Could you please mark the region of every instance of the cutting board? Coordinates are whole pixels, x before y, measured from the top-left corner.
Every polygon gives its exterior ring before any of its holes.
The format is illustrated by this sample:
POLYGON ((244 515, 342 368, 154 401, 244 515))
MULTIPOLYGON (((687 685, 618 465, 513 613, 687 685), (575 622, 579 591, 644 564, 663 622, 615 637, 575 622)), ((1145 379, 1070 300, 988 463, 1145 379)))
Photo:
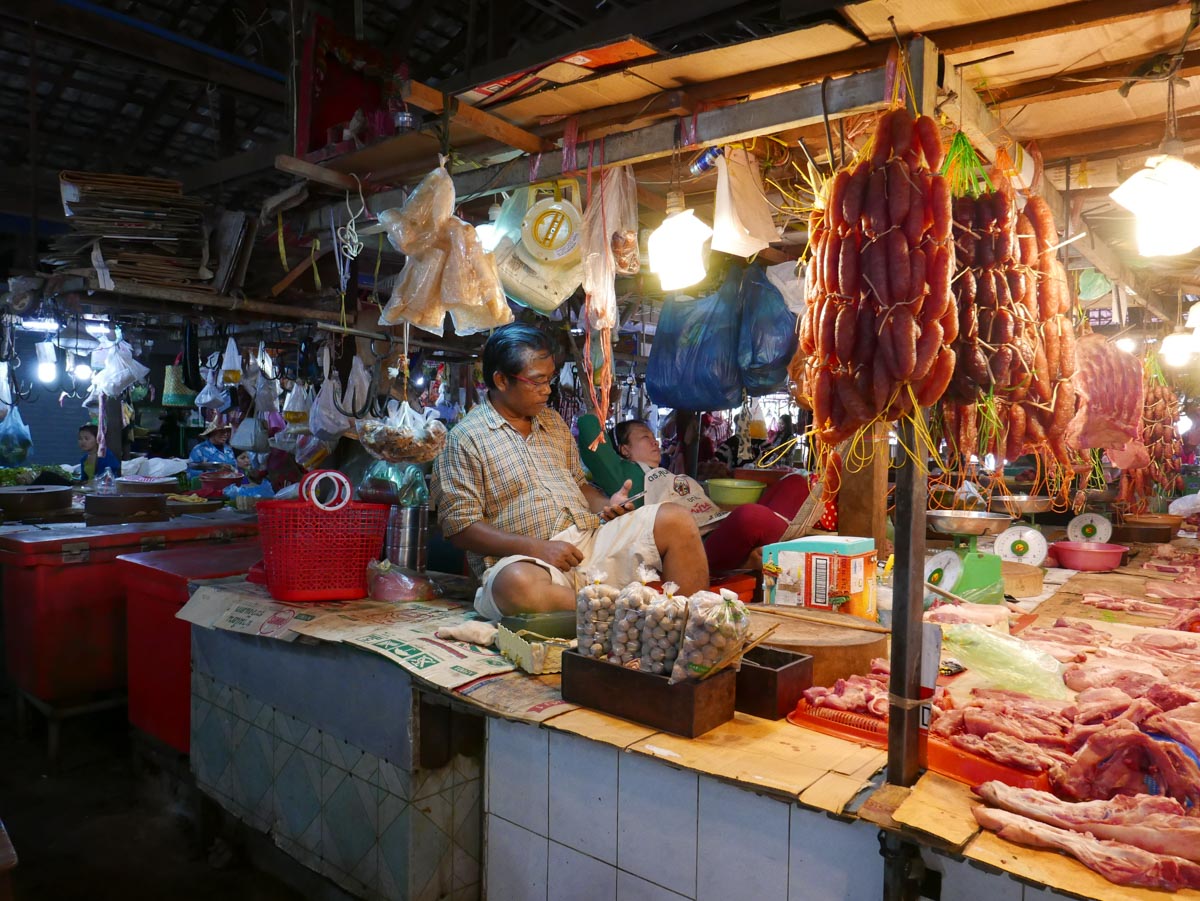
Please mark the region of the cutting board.
POLYGON ((842 627, 781 618, 750 610, 753 634, 757 634, 773 626, 779 627, 765 643, 766 645, 811 655, 813 659, 813 685, 832 686, 839 678, 869 673, 871 658, 888 656, 888 635, 842 627))
POLYGON ((1044 579, 1044 571, 1038 567, 1017 562, 1002 561, 1002 576, 1005 594, 1018 599, 1036 597, 1043 593, 1044 579))

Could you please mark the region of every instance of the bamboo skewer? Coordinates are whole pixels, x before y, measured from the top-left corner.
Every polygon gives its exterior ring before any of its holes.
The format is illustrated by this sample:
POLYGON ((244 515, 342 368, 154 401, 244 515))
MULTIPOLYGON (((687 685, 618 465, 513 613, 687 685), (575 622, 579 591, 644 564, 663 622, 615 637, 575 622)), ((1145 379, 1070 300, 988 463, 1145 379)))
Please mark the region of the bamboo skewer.
POLYGON ((787 610, 775 608, 768 606, 753 606, 748 608, 753 613, 760 613, 818 624, 885 634, 891 634, 891 630, 858 617, 835 615, 837 619, 803 612, 796 610, 787 610))
POLYGON ((762 643, 779 628, 778 623, 766 630, 750 643, 745 646, 736 654, 719 663, 698 679, 697 681, 704 681, 726 667, 732 664, 736 661, 740 661, 744 655, 762 643))
POLYGON ((958 604, 970 603, 961 597, 954 594, 927 581, 924 584, 926 589, 943 598, 958 604))

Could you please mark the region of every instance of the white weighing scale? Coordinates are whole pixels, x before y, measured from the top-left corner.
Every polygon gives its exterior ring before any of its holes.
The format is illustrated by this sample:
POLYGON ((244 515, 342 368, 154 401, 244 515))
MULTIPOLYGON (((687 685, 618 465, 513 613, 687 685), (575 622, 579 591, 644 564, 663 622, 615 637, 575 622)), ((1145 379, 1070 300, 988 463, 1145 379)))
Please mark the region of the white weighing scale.
POLYGON ((1036 523, 1035 517, 1052 509, 1053 501, 1051 497, 1022 494, 993 496, 990 501, 992 506, 999 506, 1015 518, 1028 517, 1029 523, 1019 523, 1001 532, 995 539, 994 551, 1002 561, 1039 566, 1044 562, 1048 553, 1048 543, 1036 523))
MULTIPOLYGON (((1002 582, 1002 559, 997 554, 978 551, 977 540, 980 535, 996 535, 1010 525, 1012 517, 1006 514, 971 511, 931 510, 927 512, 927 526, 935 533, 952 536, 953 548, 936 554, 926 562, 924 575, 927 582, 957 595, 990 588, 1002 582)), ((932 603, 934 595, 927 595, 926 604, 932 603)))

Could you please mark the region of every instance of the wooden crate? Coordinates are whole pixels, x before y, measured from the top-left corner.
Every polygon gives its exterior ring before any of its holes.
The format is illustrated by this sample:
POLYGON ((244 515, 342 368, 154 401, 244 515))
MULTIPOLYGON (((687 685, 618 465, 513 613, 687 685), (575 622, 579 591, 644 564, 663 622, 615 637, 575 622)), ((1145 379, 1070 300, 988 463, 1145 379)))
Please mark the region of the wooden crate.
POLYGON ((772 720, 781 719, 794 710, 804 690, 812 686, 813 659, 811 655, 766 647, 756 647, 744 656, 736 681, 736 711, 772 720))

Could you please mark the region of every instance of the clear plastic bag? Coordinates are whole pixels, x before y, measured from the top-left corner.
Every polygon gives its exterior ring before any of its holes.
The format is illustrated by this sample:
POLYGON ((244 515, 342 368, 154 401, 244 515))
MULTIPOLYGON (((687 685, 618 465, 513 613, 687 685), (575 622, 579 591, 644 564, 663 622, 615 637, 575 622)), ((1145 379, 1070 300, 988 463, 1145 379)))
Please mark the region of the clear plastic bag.
POLYGON ((676 583, 668 582, 663 585, 663 593, 652 601, 646 611, 642 627, 640 671, 656 674, 670 674, 677 658, 682 642, 687 614, 687 597, 674 595, 677 588, 676 583))
POLYGON ((631 583, 622 589, 616 600, 609 661, 618 665, 639 668, 642 652, 642 633, 646 614, 650 606, 661 594, 646 583, 658 580, 658 574, 645 566, 638 566, 637 581, 631 583))
POLYGON ((447 431, 444 425, 439 421, 435 410, 427 410, 423 415, 408 404, 391 400, 388 405, 388 415, 382 419, 359 419, 355 424, 358 437, 364 448, 375 458, 392 462, 429 462, 440 452, 445 442, 447 431))
POLYGON ((990 687, 1022 692, 1038 698, 1069 700, 1073 695, 1063 682, 1064 666, 1048 653, 1031 647, 1027 642, 975 624, 954 624, 942 626, 944 651, 968 668, 976 671, 985 678, 990 687))
POLYGON ((390 602, 420 601, 433 600, 442 596, 442 591, 438 585, 426 577, 384 560, 368 562, 367 570, 368 596, 374 600, 390 602))
POLYGON ((419 255, 410 255, 406 261, 400 277, 394 285, 391 298, 380 315, 379 324, 391 326, 404 321, 440 337, 444 331, 445 309, 442 304, 441 284, 447 255, 446 248, 433 246, 419 255))
POLYGON ((232 337, 228 340, 222 363, 221 380, 224 385, 236 385, 241 383, 243 377, 241 353, 232 337))
POLYGON ((268 432, 265 423, 254 414, 244 419, 233 433, 229 442, 234 449, 248 451, 255 453, 266 453, 270 449, 268 432))
POLYGON ((31 432, 24 422, 17 406, 8 407, 8 413, 0 423, 0 465, 9 466, 21 465, 33 451, 31 432))
POLYGON ((103 355, 103 367, 98 370, 93 377, 92 384, 94 390, 111 397, 119 395, 124 391, 145 378, 149 372, 149 368, 134 360, 131 346, 126 341, 120 341, 107 347, 107 353, 103 355))
MULTIPOLYGON (((361 358, 357 355, 352 359, 351 370, 348 376, 342 401, 342 409, 346 411, 354 411, 363 408, 369 399, 371 388, 371 376, 361 358)), ((351 427, 348 422, 347 428, 351 427)))
POLYGON ((392 463, 377 459, 366 471, 358 487, 359 500, 370 503, 383 503, 391 506, 412 507, 429 504, 428 487, 420 465, 392 463))
POLYGON ((309 428, 312 433, 324 441, 335 442, 346 431, 352 427, 351 420, 338 409, 337 403, 342 393, 342 387, 337 373, 330 366, 329 349, 326 345, 322 350, 322 362, 324 379, 309 414, 309 428))
POLYGON ((325 441, 310 433, 304 433, 296 436, 294 454, 296 463, 307 471, 311 471, 321 466, 331 453, 337 443, 325 441))
POLYGON ((485 331, 513 321, 513 316, 505 298, 494 256, 484 250, 474 227, 460 219, 452 217, 445 226, 449 251, 442 278, 441 293, 443 303, 452 317, 455 333, 461 336, 485 331))
POLYGON ((698 679, 741 652, 749 632, 750 619, 745 607, 736 594, 723 588, 719 595, 705 591, 698 592, 688 599, 688 614, 683 645, 674 664, 669 681, 673 684, 689 679, 698 679))
POLYGON ((206 370, 206 384, 197 395, 195 399, 195 404, 200 410, 211 409, 220 412, 228 408, 230 404, 228 393, 222 388, 218 386, 215 370, 206 370))
POLYGON ((610 653, 616 602, 620 590, 604 583, 606 573, 596 572, 588 576, 589 582, 577 593, 576 614, 576 634, 579 654, 604 661, 610 653))
POLYGON ((637 242, 636 187, 631 167, 621 166, 604 170, 593 186, 583 221, 581 236, 582 282, 587 300, 588 325, 593 329, 614 328, 617 324, 615 278, 616 274, 633 274, 638 271, 637 242))
POLYGON ((299 382, 295 382, 284 403, 283 415, 287 425, 287 431, 292 433, 308 431, 309 427, 310 412, 313 404, 313 396, 310 388, 299 382))
POLYGON ((440 238, 442 228, 453 213, 456 199, 453 181, 444 167, 440 166, 428 173, 399 210, 387 210, 380 214, 379 219, 388 229, 388 237, 394 248, 409 256, 426 254, 440 238))

